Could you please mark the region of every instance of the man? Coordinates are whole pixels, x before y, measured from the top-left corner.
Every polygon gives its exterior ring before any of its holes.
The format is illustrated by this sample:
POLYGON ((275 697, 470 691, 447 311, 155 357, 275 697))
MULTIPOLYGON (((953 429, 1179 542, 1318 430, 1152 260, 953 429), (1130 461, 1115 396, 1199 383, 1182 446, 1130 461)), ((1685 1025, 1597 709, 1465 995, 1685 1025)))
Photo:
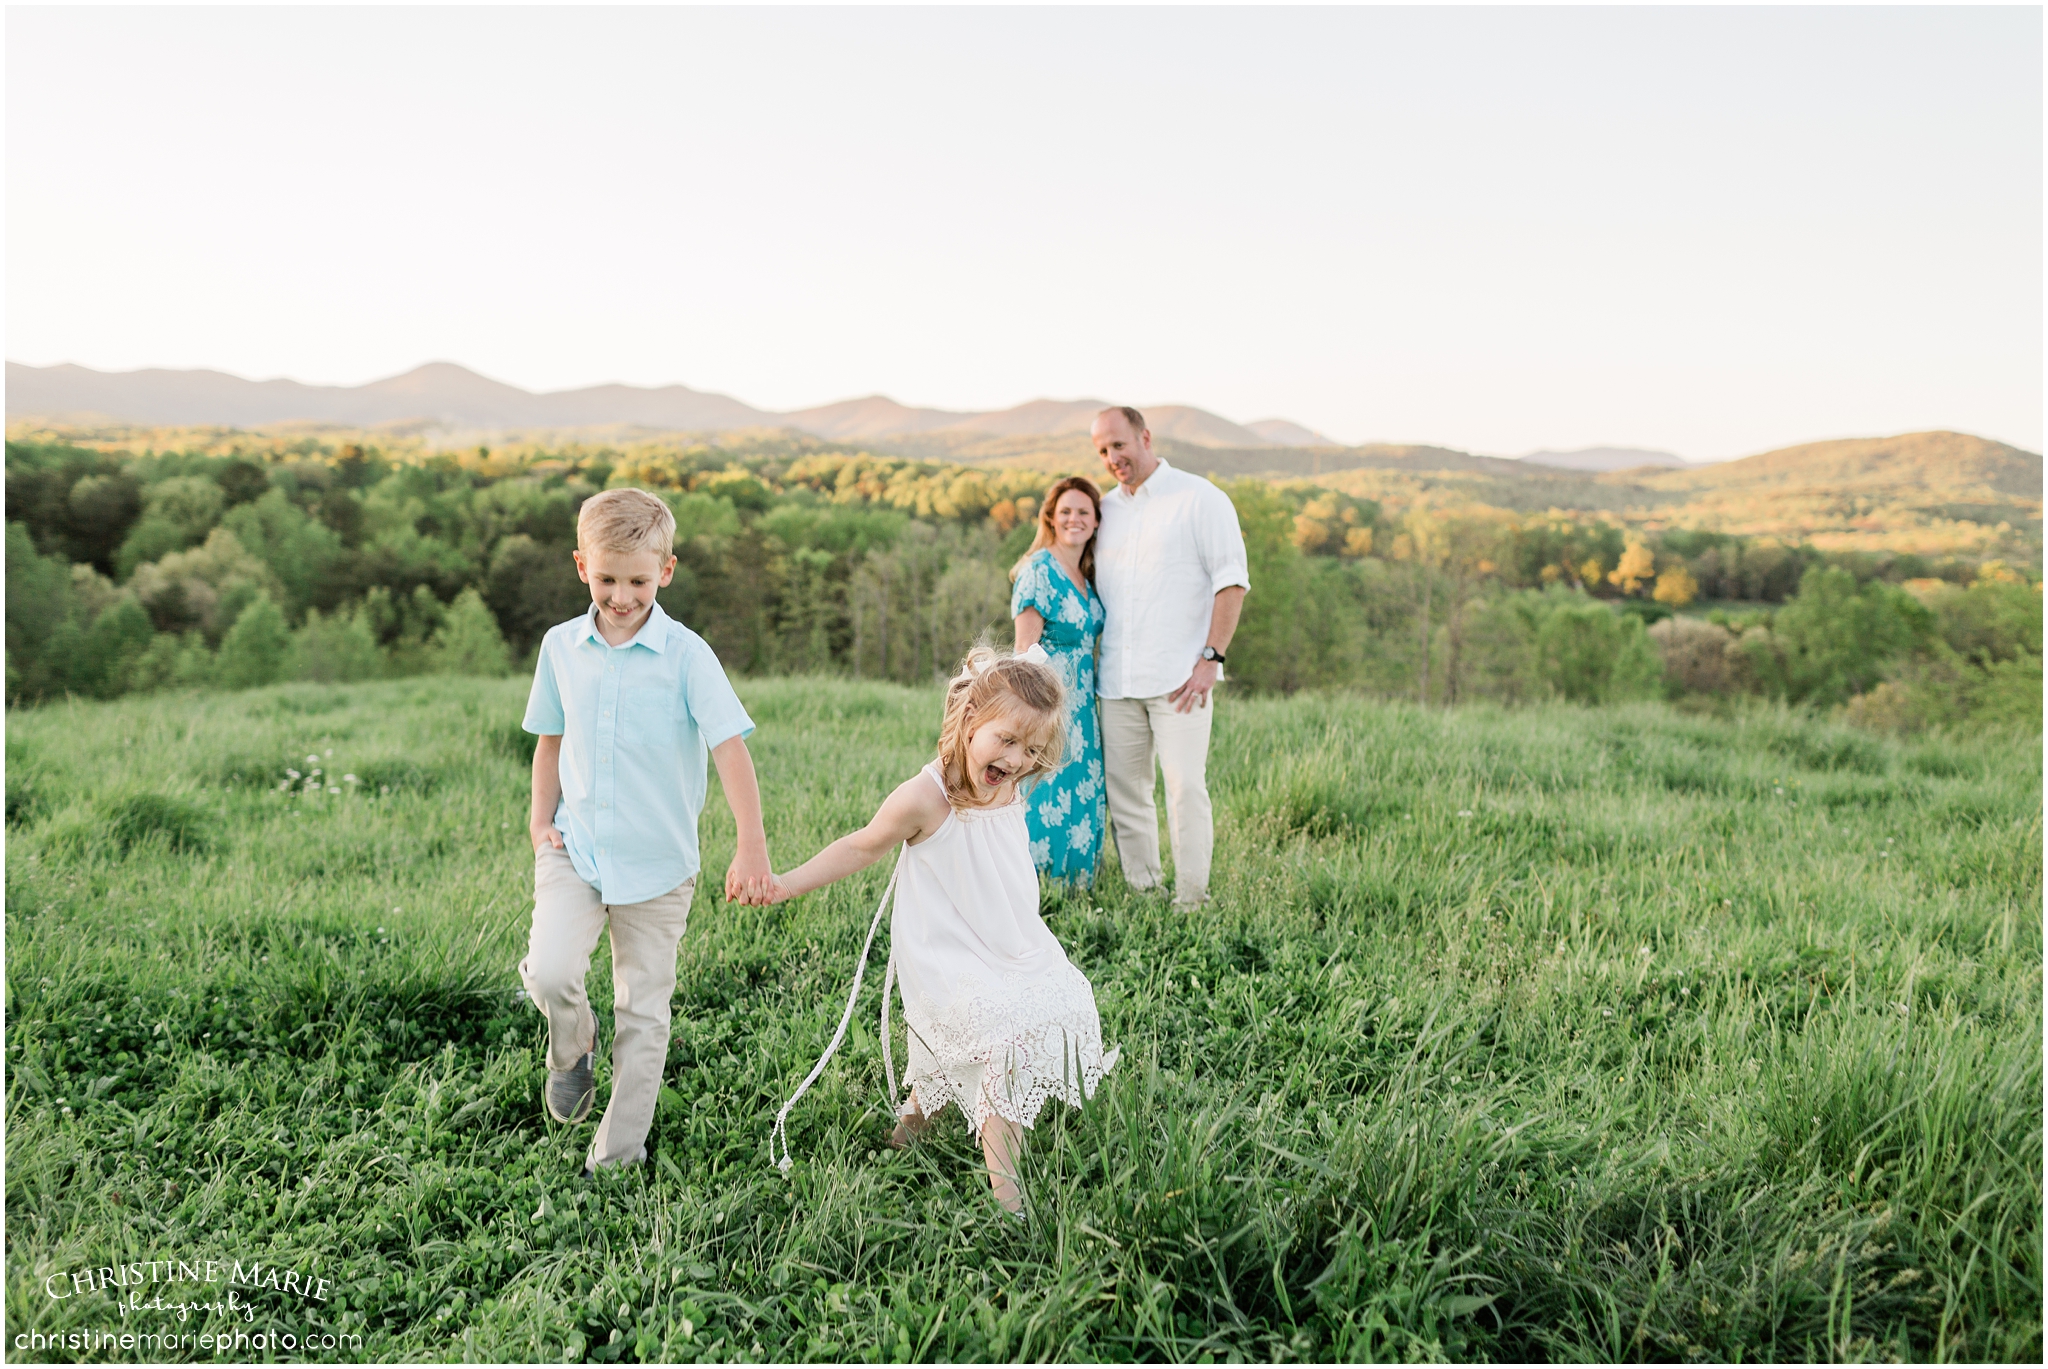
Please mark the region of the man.
POLYGON ((1210 693, 1219 678, 1249 584, 1245 546, 1232 503, 1210 481, 1175 469, 1156 455, 1142 414, 1129 406, 1102 410, 1090 430, 1093 443, 1115 485, 1104 497, 1095 555, 1096 585, 1107 615, 1097 673, 1108 809, 1125 878, 1133 888, 1152 889, 1162 881, 1153 791, 1155 758, 1164 772, 1177 905, 1192 908, 1206 899, 1213 844, 1213 825, 1205 772, 1211 726, 1210 693))

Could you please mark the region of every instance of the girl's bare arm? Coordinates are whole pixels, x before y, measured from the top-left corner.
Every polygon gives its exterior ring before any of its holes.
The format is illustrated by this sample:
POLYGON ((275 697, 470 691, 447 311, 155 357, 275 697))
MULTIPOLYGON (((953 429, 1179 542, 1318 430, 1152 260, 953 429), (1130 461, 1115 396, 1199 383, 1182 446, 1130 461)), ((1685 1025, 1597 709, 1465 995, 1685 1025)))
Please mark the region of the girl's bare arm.
POLYGON ((872 865, 900 843, 916 841, 933 832, 944 822, 948 807, 944 794, 925 776, 919 775, 899 786, 882 805, 868 825, 840 839, 792 871, 772 879, 766 902, 774 903, 797 897, 872 865))

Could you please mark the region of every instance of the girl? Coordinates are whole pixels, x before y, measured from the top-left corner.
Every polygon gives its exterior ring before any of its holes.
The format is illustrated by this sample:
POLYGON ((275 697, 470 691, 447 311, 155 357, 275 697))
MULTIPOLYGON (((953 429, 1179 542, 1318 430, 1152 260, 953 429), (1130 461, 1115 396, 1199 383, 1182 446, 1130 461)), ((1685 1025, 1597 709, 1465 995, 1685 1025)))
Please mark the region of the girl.
MULTIPOLYGON (((1078 1107, 1117 1060, 1118 1051, 1103 1052, 1093 991, 1040 918, 1021 785, 1059 765, 1063 688, 1041 652, 1015 658, 979 646, 948 686, 937 759, 889 795, 872 821, 787 874, 772 879, 764 902, 782 902, 852 874, 902 845, 895 873, 890 976, 900 974, 910 1042, 906 1080, 911 1089, 890 1144, 909 1145, 945 1105, 956 1102, 982 1145, 995 1198, 1012 1214, 1022 1207, 1016 1167, 1023 1135, 1050 1096, 1078 1107)), ((845 1034, 844 1019, 826 1059, 845 1034)), ((885 1053, 888 986, 884 985, 885 1053)))
POLYGON ((1069 711, 1061 766, 1032 787, 1026 806, 1032 855, 1041 874, 1083 888, 1091 885, 1103 848, 1105 799, 1103 757, 1096 708, 1095 653, 1106 616, 1093 584, 1095 535, 1100 523, 1100 493, 1090 480, 1076 476, 1056 481, 1044 497, 1033 544, 1011 573, 1015 585, 1011 606, 1018 650, 1041 645, 1065 687, 1069 711))

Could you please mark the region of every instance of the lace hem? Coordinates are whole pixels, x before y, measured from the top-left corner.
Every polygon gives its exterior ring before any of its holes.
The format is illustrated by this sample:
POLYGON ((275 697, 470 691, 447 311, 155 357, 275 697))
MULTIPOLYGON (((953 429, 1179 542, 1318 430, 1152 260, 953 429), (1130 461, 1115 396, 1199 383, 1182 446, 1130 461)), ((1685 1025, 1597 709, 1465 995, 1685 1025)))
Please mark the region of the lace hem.
POLYGON ((958 1103, 970 1134, 977 1136, 991 1116, 1000 1116, 1027 1129, 1034 1126, 1047 1101, 1057 1098, 1078 1109, 1095 1091, 1120 1058, 1120 1049, 1114 1049, 1093 1062, 1083 1061, 1077 1070, 1057 1079, 1029 1075, 1019 1089, 1014 1071, 1005 1077, 985 1069, 982 1086, 975 1090, 960 1085, 943 1073, 913 1074, 905 1082, 914 1089, 920 1110, 929 1118, 953 1103, 958 1103), (1006 1077, 1012 1082, 1000 1089, 994 1087, 995 1080, 1006 1077))
POLYGON ((905 1020, 927 1056, 906 1072, 923 1114, 931 1117, 950 1103, 958 1103, 971 1132, 977 1135, 991 1115, 1031 1128, 1047 1101, 1055 1098, 1079 1108, 1119 1060, 1120 1050, 1104 1052, 1091 987, 1071 964, 1056 980, 1021 993, 1005 992, 998 1001, 975 996, 940 1012, 921 1001, 915 1014, 906 1002, 905 1020))

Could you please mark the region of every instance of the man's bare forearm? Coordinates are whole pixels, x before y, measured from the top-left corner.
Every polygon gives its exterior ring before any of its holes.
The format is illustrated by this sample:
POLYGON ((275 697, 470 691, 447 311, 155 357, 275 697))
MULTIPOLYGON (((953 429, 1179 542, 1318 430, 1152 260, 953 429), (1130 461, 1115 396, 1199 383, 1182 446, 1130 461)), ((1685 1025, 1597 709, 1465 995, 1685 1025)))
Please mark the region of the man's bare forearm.
POLYGON ((1215 594, 1212 610, 1212 619, 1206 643, 1220 653, 1225 652, 1238 626, 1247 590, 1242 586, 1229 586, 1215 594))
MULTIPOLYGON (((1246 591, 1242 586, 1230 586, 1216 593, 1213 603, 1211 624, 1206 644, 1222 656, 1234 636, 1246 591)), ((1216 661, 1199 658, 1192 663, 1189 678, 1167 696, 1179 713, 1198 707, 1206 707, 1210 690, 1220 677, 1221 669, 1216 661)))

